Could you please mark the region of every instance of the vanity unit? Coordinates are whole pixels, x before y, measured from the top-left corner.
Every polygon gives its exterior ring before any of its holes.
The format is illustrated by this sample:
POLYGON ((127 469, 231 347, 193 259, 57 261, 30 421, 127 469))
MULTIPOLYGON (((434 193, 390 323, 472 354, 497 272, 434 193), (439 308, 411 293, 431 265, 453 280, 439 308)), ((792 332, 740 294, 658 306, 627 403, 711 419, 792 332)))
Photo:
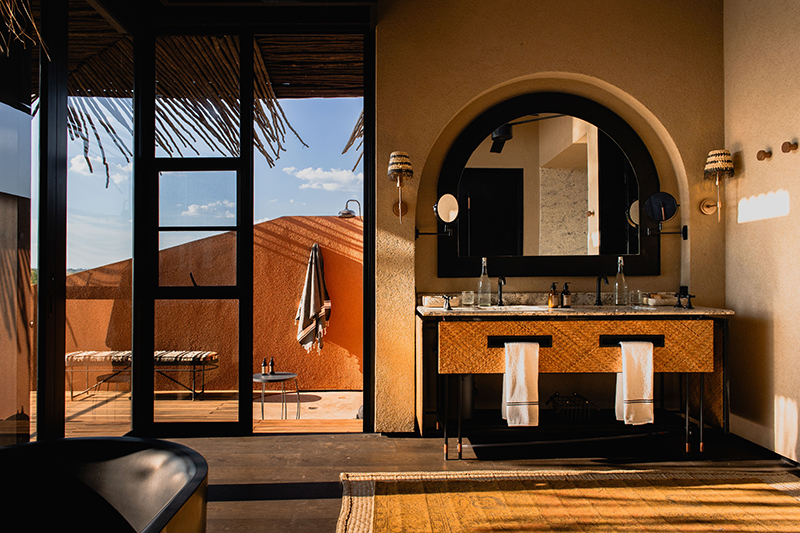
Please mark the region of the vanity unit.
MULTIPOLYGON (((441 394, 449 376, 476 374, 502 374, 505 370, 504 346, 505 342, 539 342, 539 373, 621 373, 621 350, 618 343, 625 341, 646 340, 654 344, 653 361, 655 373, 679 373, 686 381, 684 403, 688 452, 690 413, 698 419, 701 452, 702 448, 702 428, 705 423, 728 430, 729 406, 727 360, 728 319, 734 312, 726 309, 657 307, 645 308, 600 306, 550 309, 542 306, 509 306, 505 307, 443 309, 424 307, 417 307, 417 422, 421 434, 426 435, 443 427, 445 435, 445 456, 447 456, 447 394, 441 394)), ((461 456, 460 411, 459 404, 458 452, 461 456)))

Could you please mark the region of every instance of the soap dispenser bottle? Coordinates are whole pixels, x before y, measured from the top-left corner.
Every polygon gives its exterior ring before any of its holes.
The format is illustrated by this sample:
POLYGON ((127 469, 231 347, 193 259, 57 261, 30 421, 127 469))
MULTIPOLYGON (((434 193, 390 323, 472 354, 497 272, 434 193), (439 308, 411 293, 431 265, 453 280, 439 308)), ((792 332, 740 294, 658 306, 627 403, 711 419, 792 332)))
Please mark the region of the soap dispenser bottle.
POLYGON ((478 306, 487 307, 491 305, 491 285, 488 274, 487 257, 482 257, 482 268, 478 288, 478 306))
POLYGON ((548 308, 557 308, 559 305, 559 292, 558 294, 556 283, 554 282, 551 287, 548 297, 548 308))
POLYGON ((568 282, 564 282, 564 287, 561 293, 560 302, 562 308, 571 308, 571 299, 572 297, 568 287, 568 282))
POLYGON ((614 288, 614 303, 618 306, 624 306, 628 304, 628 294, 627 285, 623 271, 624 262, 622 256, 618 256, 618 270, 616 276, 614 288))

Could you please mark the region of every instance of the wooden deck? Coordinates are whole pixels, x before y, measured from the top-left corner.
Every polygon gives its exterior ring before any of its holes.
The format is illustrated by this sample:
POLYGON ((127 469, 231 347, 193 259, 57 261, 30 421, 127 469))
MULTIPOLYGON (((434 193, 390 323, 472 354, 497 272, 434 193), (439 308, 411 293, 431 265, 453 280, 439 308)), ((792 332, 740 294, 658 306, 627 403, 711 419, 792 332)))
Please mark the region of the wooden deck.
MULTIPOLYGON (((293 393, 287 395, 288 420, 281 420, 281 402, 279 393, 269 393, 265 396, 264 409, 264 420, 261 420, 260 392, 253 392, 253 431, 257 434, 328 433, 358 433, 362 431, 362 420, 354 418, 361 403, 361 392, 344 391, 300 392, 301 419, 295 419, 297 408, 297 398, 293 393)), ((130 429, 130 393, 110 390, 96 392, 70 400, 67 392, 66 403, 66 437, 125 435, 130 429)), ((235 421, 238 414, 238 394, 233 391, 209 391, 193 402, 188 393, 157 393, 154 406, 156 422, 208 422, 235 421)), ((36 392, 31 394, 31 427, 35 432, 36 392)))

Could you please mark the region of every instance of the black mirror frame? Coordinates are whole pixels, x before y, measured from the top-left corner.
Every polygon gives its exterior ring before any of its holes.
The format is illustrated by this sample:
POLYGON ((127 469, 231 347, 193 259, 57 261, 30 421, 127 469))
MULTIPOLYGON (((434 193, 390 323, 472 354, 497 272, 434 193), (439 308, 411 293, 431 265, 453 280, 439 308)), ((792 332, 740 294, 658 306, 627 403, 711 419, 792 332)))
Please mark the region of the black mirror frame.
MULTIPOLYGON (((583 97, 566 93, 542 92, 521 95, 495 105, 477 117, 460 133, 448 152, 441 169, 437 189, 437 198, 448 192, 457 197, 458 184, 463 170, 473 152, 488 136, 498 126, 524 115, 544 112, 571 115, 595 125, 617 143, 626 155, 635 172, 639 186, 639 199, 646 198, 660 190, 660 184, 654 162, 643 141, 632 127, 615 113, 602 105, 583 97)), ((616 272, 617 256, 501 256, 488 258, 490 275, 512 277, 560 276, 594 276, 616 272)), ((644 202, 640 201, 640 254, 625 256, 625 273, 629 275, 661 275, 659 235, 646 236, 646 229, 650 223, 642 213, 644 202)), ((439 236, 438 241, 438 278, 477 277, 480 272, 481 257, 459 257, 458 252, 458 238, 439 236)), ((459 219, 447 226, 458 232, 459 219)), ((439 232, 443 231, 443 224, 439 221, 439 232)))

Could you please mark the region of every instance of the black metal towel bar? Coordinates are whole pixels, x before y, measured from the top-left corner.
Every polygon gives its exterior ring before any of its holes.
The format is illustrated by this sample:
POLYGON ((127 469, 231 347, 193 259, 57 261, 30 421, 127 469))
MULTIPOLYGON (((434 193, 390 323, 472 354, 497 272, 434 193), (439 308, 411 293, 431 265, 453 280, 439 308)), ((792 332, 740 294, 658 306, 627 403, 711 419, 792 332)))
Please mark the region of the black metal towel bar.
POLYGON ((599 347, 619 347, 621 342, 651 342, 654 347, 665 347, 665 340, 664 335, 599 335, 599 347))
POLYGON ((506 343, 534 343, 532 342, 538 343, 540 347, 548 348, 552 347, 552 335, 521 335, 497 336, 489 335, 487 338, 487 348, 504 348, 506 343))

